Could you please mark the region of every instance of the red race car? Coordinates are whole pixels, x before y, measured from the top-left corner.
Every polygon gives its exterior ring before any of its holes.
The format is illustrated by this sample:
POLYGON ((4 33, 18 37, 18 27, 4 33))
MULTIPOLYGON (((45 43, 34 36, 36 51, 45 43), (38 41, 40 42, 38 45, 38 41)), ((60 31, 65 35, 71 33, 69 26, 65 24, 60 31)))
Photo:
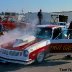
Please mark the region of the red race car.
POLYGON ((15 19, 14 17, 4 17, 3 19, 2 17, 1 23, 3 24, 4 28, 8 30, 12 30, 12 29, 16 28, 15 19))
POLYGON ((68 52, 68 53, 72 52, 72 40, 71 38, 67 38, 67 30, 64 30, 63 32, 63 26, 51 25, 38 25, 36 30, 36 34, 31 36, 26 37, 24 36, 16 39, 10 42, 0 45, 0 61, 5 62, 19 63, 22 64, 30 64, 34 62, 36 62, 40 63, 44 60, 45 56, 49 55, 51 53, 64 53, 68 52))

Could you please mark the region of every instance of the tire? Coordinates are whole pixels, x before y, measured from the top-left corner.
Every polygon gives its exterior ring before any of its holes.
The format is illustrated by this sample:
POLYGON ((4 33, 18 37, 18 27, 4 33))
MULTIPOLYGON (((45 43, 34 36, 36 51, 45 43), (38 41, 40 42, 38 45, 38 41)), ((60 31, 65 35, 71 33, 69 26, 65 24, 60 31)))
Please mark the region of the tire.
POLYGON ((37 54, 36 61, 34 62, 39 63, 40 63, 44 61, 45 56, 45 52, 41 52, 37 54))

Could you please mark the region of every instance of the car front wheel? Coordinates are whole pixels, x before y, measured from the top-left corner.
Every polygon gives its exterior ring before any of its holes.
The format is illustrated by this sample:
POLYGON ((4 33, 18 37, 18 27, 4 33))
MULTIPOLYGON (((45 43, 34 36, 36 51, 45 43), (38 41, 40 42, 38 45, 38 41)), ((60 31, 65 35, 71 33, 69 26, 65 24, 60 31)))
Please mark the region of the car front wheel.
POLYGON ((37 63, 42 63, 40 62, 44 61, 45 53, 43 52, 39 52, 41 53, 38 53, 36 60, 37 63))

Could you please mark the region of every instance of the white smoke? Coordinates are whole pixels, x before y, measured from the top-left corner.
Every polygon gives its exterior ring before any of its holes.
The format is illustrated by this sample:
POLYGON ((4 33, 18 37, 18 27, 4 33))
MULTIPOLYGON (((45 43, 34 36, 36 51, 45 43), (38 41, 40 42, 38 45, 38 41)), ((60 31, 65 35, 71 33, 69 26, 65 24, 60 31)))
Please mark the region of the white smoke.
POLYGON ((36 21, 35 19, 32 23, 28 23, 27 22, 26 27, 22 27, 24 26, 21 27, 23 28, 19 27, 13 30, 8 32, 9 33, 5 32, 4 35, 3 34, 0 38, 0 45, 4 44, 5 43, 9 42, 18 38, 22 36, 26 36, 25 37, 27 36, 34 35, 36 27, 36 21))

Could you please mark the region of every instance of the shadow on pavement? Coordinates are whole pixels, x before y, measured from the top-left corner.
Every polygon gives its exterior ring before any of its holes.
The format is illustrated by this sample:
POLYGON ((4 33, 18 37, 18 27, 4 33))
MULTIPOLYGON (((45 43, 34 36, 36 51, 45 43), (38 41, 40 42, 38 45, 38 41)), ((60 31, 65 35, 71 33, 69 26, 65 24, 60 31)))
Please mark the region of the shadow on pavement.
POLYGON ((0 63, 0 72, 8 72, 18 70, 24 67, 24 65, 20 64, 8 63, 0 63))
POLYGON ((20 64, 8 63, 2 64, 4 63, 0 63, 0 72, 7 72, 14 71, 15 72, 17 70, 24 68, 32 68, 37 67, 41 67, 45 66, 43 67, 48 66, 53 66, 60 65, 68 63, 69 63, 71 62, 59 61, 54 61, 46 60, 40 64, 34 63, 30 65, 25 65, 27 66, 20 64))
POLYGON ((40 64, 36 64, 36 63, 32 66, 53 66, 65 64, 69 63, 71 62, 61 61, 47 61, 47 60, 43 62, 40 64))

